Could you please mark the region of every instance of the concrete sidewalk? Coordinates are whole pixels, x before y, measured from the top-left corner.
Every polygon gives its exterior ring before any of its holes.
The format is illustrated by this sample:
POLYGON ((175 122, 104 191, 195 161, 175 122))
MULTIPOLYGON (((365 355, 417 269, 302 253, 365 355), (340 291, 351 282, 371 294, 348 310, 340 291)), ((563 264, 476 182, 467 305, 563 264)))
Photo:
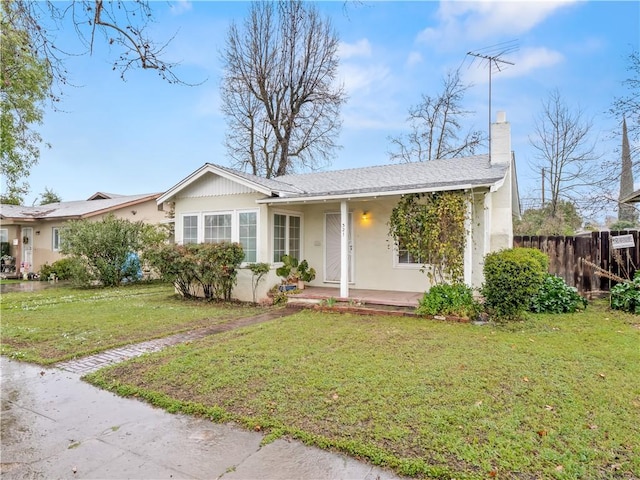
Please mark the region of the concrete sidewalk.
POLYGON ((241 429, 231 424, 215 424, 203 419, 171 414, 134 399, 122 398, 82 382, 79 374, 57 369, 46 369, 1 357, 2 398, 0 472, 3 480, 47 478, 80 479, 155 479, 168 478, 230 479, 387 479, 398 478, 389 472, 345 456, 306 446, 296 441, 278 440, 261 448, 262 434, 241 429))

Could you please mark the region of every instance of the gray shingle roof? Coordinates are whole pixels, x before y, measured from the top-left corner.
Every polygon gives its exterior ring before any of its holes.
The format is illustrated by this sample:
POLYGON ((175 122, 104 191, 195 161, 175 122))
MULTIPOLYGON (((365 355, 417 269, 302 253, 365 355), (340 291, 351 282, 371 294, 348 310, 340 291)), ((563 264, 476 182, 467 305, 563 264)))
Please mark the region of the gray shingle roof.
POLYGON ((125 205, 139 203, 143 201, 157 198, 159 194, 155 193, 153 194, 145 194, 121 196, 117 196, 113 198, 62 202, 58 202, 40 206, 32 206, 0 205, 0 218, 37 219, 79 218, 107 210, 112 210, 125 205))
POLYGON ((493 184, 503 179, 509 166, 500 164, 496 165, 490 164, 488 155, 478 155, 469 157, 413 163, 392 164, 351 169, 281 176, 277 178, 278 181, 299 189, 301 193, 294 193, 283 195, 289 198, 294 197, 393 192, 405 190, 452 188, 468 186, 493 184))

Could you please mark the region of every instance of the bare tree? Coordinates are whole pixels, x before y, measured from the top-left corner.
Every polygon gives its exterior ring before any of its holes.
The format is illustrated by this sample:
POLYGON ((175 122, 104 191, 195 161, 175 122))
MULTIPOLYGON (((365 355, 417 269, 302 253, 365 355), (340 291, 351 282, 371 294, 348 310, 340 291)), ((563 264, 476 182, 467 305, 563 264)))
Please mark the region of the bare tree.
POLYGON ((557 217, 560 200, 569 200, 577 203, 581 199, 586 199, 584 187, 593 186, 603 179, 595 170, 595 161, 599 158, 595 151, 596 140, 592 140, 592 123, 579 107, 571 111, 558 91, 554 89, 542 103, 542 111, 535 121, 535 136, 529 138, 530 143, 537 152, 537 169, 545 172, 545 181, 549 186, 549 212, 552 217, 557 217))
POLYGON ((462 83, 458 70, 448 73, 444 79, 442 92, 433 97, 422 94, 422 102, 409 110, 408 122, 411 130, 409 134, 390 138, 394 151, 389 152, 391 159, 406 162, 428 161, 475 154, 476 148, 485 142, 486 138, 481 131, 469 131, 461 136, 462 120, 473 112, 467 111, 462 108, 463 96, 470 86, 462 83))
MULTIPOLYGON (((119 52, 113 63, 113 70, 119 70, 122 78, 130 68, 138 68, 154 70, 165 80, 171 83, 183 83, 174 72, 175 63, 170 63, 163 59, 163 52, 170 39, 160 44, 148 34, 149 25, 153 22, 153 15, 149 2, 142 0, 127 1, 77 0, 63 4, 50 0, 43 2, 8 0, 14 13, 11 19, 14 29, 26 32, 30 40, 30 47, 34 56, 44 60, 49 66, 50 76, 56 80, 58 87, 67 84, 69 80, 64 61, 69 55, 92 53, 96 43, 102 36, 102 41, 108 45, 117 47, 119 52), (65 28, 68 21, 73 25, 82 50, 64 51, 58 42, 56 32, 65 28)), ((51 93, 56 100, 59 95, 51 93)))
POLYGON ((346 98, 343 88, 335 85, 338 63, 338 38, 329 21, 321 18, 314 5, 294 0, 290 1, 252 3, 249 15, 241 28, 234 24, 230 27, 223 58, 225 69, 221 90, 223 111, 228 121, 227 150, 236 167, 270 178, 300 170, 321 168, 332 157, 337 146, 335 140, 341 126, 339 111, 346 98))
POLYGON ((617 118, 623 117, 629 119, 628 134, 632 141, 633 145, 630 153, 633 155, 637 154, 640 147, 640 51, 634 50, 628 55, 628 64, 627 69, 630 76, 622 82, 629 92, 626 95, 615 98, 610 111, 617 118))

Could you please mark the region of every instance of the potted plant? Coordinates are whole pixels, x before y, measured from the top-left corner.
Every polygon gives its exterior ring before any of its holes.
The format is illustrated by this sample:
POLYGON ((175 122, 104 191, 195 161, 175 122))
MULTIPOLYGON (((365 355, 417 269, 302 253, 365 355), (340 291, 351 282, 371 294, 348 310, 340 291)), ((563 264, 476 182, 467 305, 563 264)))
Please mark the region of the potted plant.
POLYGON ((306 260, 300 262, 295 258, 288 255, 283 255, 282 259, 281 260, 283 265, 276 269, 277 275, 283 278, 283 288, 280 290, 291 290, 297 288, 301 290, 304 289, 305 282, 309 282, 316 278, 316 270, 309 266, 306 260))
POLYGON ((276 274, 284 279, 280 289, 284 291, 296 289, 299 277, 298 272, 298 260, 288 255, 283 255, 281 261, 282 261, 282 265, 276 269, 276 274))
POLYGON ((298 288, 303 289, 306 282, 310 282, 316 278, 316 272, 314 268, 309 266, 307 261, 303 259, 299 264, 297 268, 298 278, 299 276, 298 283, 298 288))

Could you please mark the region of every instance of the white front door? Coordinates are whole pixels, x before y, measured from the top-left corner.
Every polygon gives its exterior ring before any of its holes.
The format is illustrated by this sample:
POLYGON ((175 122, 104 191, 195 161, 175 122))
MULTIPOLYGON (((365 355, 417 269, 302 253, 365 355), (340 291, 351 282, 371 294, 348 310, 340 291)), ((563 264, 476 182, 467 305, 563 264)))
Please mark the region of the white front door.
MULTIPOLYGON (((324 270, 325 274, 324 282, 340 282, 341 266, 341 260, 340 256, 341 248, 341 236, 340 231, 341 221, 341 217, 340 213, 325 213, 325 266, 324 270)), ((348 238, 349 246, 348 250, 349 276, 349 282, 353 282, 353 220, 352 213, 349 213, 348 226, 348 238)))
POLYGON ((21 267, 21 272, 29 272, 33 271, 33 227, 22 227, 22 244, 21 267))

